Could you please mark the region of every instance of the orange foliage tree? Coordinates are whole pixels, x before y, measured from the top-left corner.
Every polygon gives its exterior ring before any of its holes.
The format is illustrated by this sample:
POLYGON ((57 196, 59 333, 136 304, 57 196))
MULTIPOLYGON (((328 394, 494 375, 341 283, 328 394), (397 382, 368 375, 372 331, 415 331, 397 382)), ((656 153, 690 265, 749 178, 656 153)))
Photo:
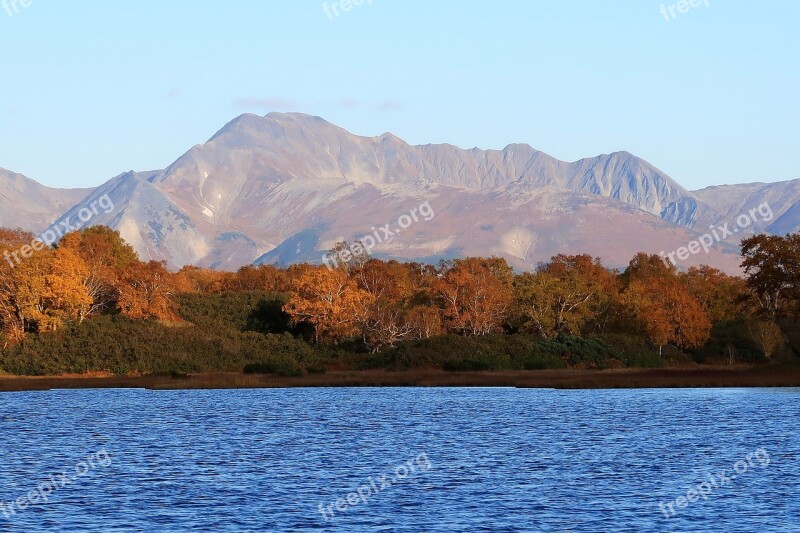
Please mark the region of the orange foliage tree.
MULTIPOLYGON (((776 319, 800 310, 800 236, 775 237, 757 236, 743 241, 743 266, 749 278, 745 281, 704 265, 681 274, 661 257, 641 253, 636 255, 622 274, 610 271, 589 255, 557 255, 534 272, 516 275, 502 258, 468 258, 441 262, 438 268, 430 265, 373 260, 362 254, 341 263, 335 269, 301 263, 282 270, 270 265, 241 267, 237 272, 222 272, 190 266, 173 275, 161 261, 141 262, 117 232, 101 226, 66 235, 55 248, 31 245, 35 236, 18 230, 0 230, 0 252, 17 253, 22 260, 0 259, 0 328, 4 344, 22 339, 26 333, 52 331, 73 320, 82 321, 96 314, 117 309, 127 316, 141 319, 176 320, 173 297, 177 292, 210 293, 264 291, 290 293, 284 309, 293 324, 307 323, 313 326, 317 343, 336 343, 360 337, 372 352, 395 346, 404 339, 424 339, 450 332, 466 335, 487 335, 513 325, 550 339, 559 335, 604 334, 609 324, 622 331, 646 334, 659 347, 669 344, 688 349, 700 347, 709 338, 711 323, 749 318, 749 310, 743 304, 746 294, 754 294, 771 321, 757 332, 765 353, 772 353, 776 319)), ((353 248, 340 243, 333 252, 337 254, 353 248)))
POLYGON ((728 275, 717 269, 704 265, 699 267, 690 267, 688 271, 680 275, 680 279, 686 286, 688 290, 696 299, 713 324, 724 321, 736 320, 744 315, 744 303, 747 297, 747 289, 745 281, 741 278, 728 275))
POLYGON ((436 287, 436 293, 442 305, 443 317, 448 328, 459 333, 474 335, 485 335, 500 330, 509 312, 512 299, 512 288, 513 272, 504 259, 467 258, 456 260, 450 265, 445 265, 443 273, 436 287))
POLYGON ((406 316, 406 320, 411 329, 410 338, 419 339, 426 339, 441 335, 445 332, 440 309, 437 305, 437 296, 436 292, 439 282, 439 274, 435 266, 428 264, 416 263, 412 262, 405 264, 409 276, 409 280, 414 292, 410 299, 410 308, 406 316))
POLYGON ((681 348, 697 348, 703 345, 710 336, 711 322, 699 303, 689 292, 685 284, 681 283, 674 269, 658 256, 639 254, 632 260, 628 269, 622 276, 628 281, 623 294, 623 300, 635 319, 653 343, 659 346, 660 350, 664 345, 673 344, 681 348))
POLYGON ((602 333, 615 308, 618 290, 616 276, 605 268, 599 260, 587 255, 556 255, 548 263, 540 265, 536 273, 526 273, 516 277, 514 284, 516 311, 524 327, 545 338, 555 337, 562 334, 579 335, 591 323, 598 332, 602 333))
POLYGON ((291 288, 286 272, 278 269, 271 265, 261 265, 257 266, 247 265, 242 267, 234 274, 226 278, 224 288, 227 291, 254 291, 258 290, 270 292, 288 292, 291 288))
POLYGON ((409 336, 414 330, 415 324, 410 320, 411 301, 414 291, 409 270, 406 266, 395 261, 386 262, 374 260, 369 260, 352 271, 360 289, 367 294, 364 312, 359 318, 364 342, 374 352, 380 351, 381 348, 394 346, 397 342, 409 336))
POLYGON ((173 303, 172 298, 176 291, 176 281, 173 274, 166 269, 165 262, 152 261, 145 263, 137 261, 126 268, 120 275, 120 293, 118 305, 122 313, 132 318, 163 320, 175 320, 176 316, 173 310, 173 303))
POLYGON ((34 239, 34 235, 24 231, 0 228, 0 255, 5 256, 0 261, 0 325, 5 346, 10 341, 20 340, 24 335, 26 327, 25 316, 18 300, 18 280, 14 273, 16 261, 11 254, 34 239))
POLYGON ((175 284, 177 289, 181 292, 211 294, 224 292, 231 285, 231 280, 235 275, 234 273, 219 271, 188 265, 181 268, 175 276, 175 284))
POLYGON ((315 341, 320 342, 336 342, 349 339, 359 334, 359 324, 363 319, 367 306, 371 299, 370 294, 358 287, 357 283, 344 270, 330 270, 325 267, 313 267, 305 265, 290 270, 293 292, 292 296, 283 309, 291 318, 293 325, 305 322, 312 324, 315 330, 315 341))
POLYGON ((70 251, 81 258, 88 269, 82 272, 81 281, 92 300, 90 305, 81 307, 81 320, 98 313, 115 308, 119 294, 119 273, 138 261, 137 255, 131 246, 125 243, 119 233, 104 226, 95 226, 66 235, 58 244, 58 249, 70 251))
MULTIPOLYGON (((92 299, 83 283, 89 267, 80 256, 70 250, 54 249, 37 245, 37 249, 27 252, 19 263, 6 263, 0 267, 0 320, 6 341, 18 341, 28 332, 41 332, 57 330, 68 320, 81 320, 91 305, 92 299)), ((0 249, 7 250, 33 242, 33 236, 25 233, 0 233, 0 249)))
POLYGON ((68 248, 59 248, 53 254, 53 258, 49 273, 45 277, 45 289, 43 294, 48 303, 49 311, 48 313, 55 327, 60 326, 65 320, 74 319, 82 321, 92 313, 95 301, 94 296, 90 291, 91 284, 87 281, 91 276, 90 266, 75 251, 68 248))

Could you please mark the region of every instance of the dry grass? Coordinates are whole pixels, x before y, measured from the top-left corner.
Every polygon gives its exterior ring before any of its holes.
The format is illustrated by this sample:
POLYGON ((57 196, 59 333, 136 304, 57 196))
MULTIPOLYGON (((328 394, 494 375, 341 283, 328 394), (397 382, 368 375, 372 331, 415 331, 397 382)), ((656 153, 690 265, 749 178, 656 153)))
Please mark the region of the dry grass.
POLYGON ((154 376, 110 376, 0 377, 0 391, 102 388, 143 388, 159 390, 178 389, 290 388, 295 387, 469 387, 473 386, 498 387, 589 389, 730 387, 800 387, 800 365, 786 366, 734 367, 699 367, 687 368, 587 370, 576 369, 529 371, 474 372, 450 372, 420 369, 400 372, 391 372, 380 370, 331 372, 324 375, 310 375, 299 377, 286 377, 267 375, 249 375, 241 373, 197 374, 184 377, 154 376))

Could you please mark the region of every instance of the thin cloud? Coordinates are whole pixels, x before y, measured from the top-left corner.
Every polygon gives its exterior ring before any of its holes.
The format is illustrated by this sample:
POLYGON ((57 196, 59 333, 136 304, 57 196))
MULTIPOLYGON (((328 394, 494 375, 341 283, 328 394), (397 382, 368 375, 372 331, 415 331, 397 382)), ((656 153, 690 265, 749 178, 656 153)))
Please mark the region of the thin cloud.
POLYGON ((254 108, 260 108, 272 110, 278 109, 282 110, 299 107, 296 101, 280 97, 271 97, 269 98, 242 98, 235 101, 234 104, 238 107, 251 109, 254 108))
POLYGON ((358 107, 359 106, 359 102, 355 100, 346 98, 341 100, 340 100, 339 104, 341 108, 350 109, 354 109, 358 107))
POLYGON ((379 111, 389 111, 403 109, 403 103, 399 101, 395 100, 385 100, 378 108, 379 111))

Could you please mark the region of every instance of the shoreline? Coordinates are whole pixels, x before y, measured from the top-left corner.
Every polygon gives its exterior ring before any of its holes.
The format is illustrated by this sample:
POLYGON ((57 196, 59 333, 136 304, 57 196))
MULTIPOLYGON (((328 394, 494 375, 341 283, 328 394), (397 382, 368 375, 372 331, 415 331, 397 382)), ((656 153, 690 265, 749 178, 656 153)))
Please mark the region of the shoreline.
POLYGON ((119 376, 107 377, 85 376, 52 376, 46 377, 0 376, 0 392, 43 391, 57 389, 105 389, 128 388, 156 390, 271 388, 364 387, 497 387, 577 389, 666 388, 691 388, 800 387, 800 365, 769 365, 771 366, 641 369, 615 369, 599 370, 571 369, 520 371, 449 372, 441 370, 417 369, 393 372, 383 370, 341 371, 295 377, 236 373, 193 374, 183 377, 159 376, 119 376))

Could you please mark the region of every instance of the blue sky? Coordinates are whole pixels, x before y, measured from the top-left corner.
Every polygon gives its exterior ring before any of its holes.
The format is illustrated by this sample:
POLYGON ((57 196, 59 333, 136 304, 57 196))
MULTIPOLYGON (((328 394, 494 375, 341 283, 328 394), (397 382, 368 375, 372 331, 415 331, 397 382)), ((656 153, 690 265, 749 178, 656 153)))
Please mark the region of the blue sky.
POLYGON ((163 168, 195 144, 204 142, 233 117, 245 112, 298 111, 318 115, 357 134, 376 135, 390 131, 412 143, 447 142, 463 147, 499 148, 521 141, 566 161, 624 149, 643 157, 692 190, 709 184, 800 179, 794 160, 800 142, 798 92, 800 77, 800 1, 707 0, 668 21, 658 10, 678 1, 642 0, 571 1, 371 0, 344 12, 336 0, 338 15, 327 16, 320 0, 167 1, 35 0, 27 7, 0 9, 0 164, 53 187, 95 186, 124 171, 163 168))

